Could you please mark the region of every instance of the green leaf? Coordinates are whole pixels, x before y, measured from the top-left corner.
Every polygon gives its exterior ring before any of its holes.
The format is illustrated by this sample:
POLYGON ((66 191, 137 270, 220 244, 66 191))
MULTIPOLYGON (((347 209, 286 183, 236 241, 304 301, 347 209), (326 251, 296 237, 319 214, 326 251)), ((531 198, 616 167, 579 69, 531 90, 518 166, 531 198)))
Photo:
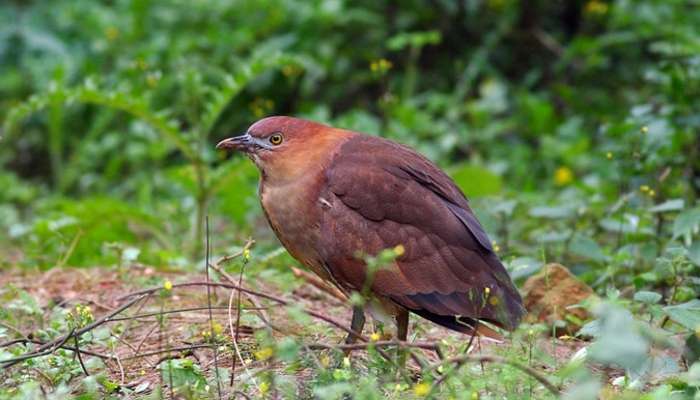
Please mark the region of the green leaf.
POLYGON ((674 221, 673 230, 673 237, 674 239, 682 236, 685 237, 686 242, 690 243, 690 238, 693 233, 697 233, 700 228, 700 209, 698 208, 688 210, 684 211, 679 214, 674 221))
POLYGON ((566 389, 562 396, 562 400, 584 400, 597 399, 602 386, 598 380, 593 378, 589 378, 581 382, 575 383, 566 389))
POLYGON ((478 197, 498 194, 502 188, 502 179, 497 175, 485 168, 480 166, 467 164, 462 164, 455 167, 451 170, 451 176, 455 182, 468 197, 478 197))
POLYGON ((634 215, 626 214, 624 220, 615 218, 607 218, 600 221, 601 227, 610 232, 621 233, 633 233, 650 235, 654 233, 647 227, 640 227, 640 221, 638 216, 634 215))
POLYGON ((700 266, 700 241, 695 241, 687 250, 687 256, 689 260, 695 264, 695 265, 700 266))
POLYGON ((345 382, 340 382, 324 386, 318 386, 313 389, 314 395, 316 397, 323 400, 340 399, 345 398, 349 393, 353 393, 357 389, 349 383, 345 382))
POLYGON ((664 307, 663 311, 674 321, 688 329, 694 331, 700 326, 700 300, 695 299, 681 304, 664 307))
POLYGON ((506 216, 511 216, 517 205, 517 201, 513 200, 502 200, 493 202, 489 208, 489 211, 493 214, 502 214, 506 216))
POLYGON ((595 240, 588 236, 579 235, 575 235, 570 244, 570 249, 572 253, 595 261, 604 261, 608 258, 595 240))
POLYGON ((294 340, 293 338, 289 337, 283 337, 277 345, 277 350, 274 352, 278 359, 285 361, 290 362, 294 361, 298 355, 301 348, 301 345, 294 340))
POLYGON ((650 212, 655 213, 671 211, 675 211, 683 209, 685 205, 684 199, 672 199, 652 207, 649 210, 650 212))
POLYGON ((297 304, 292 304, 286 307, 287 314, 291 320, 303 325, 307 325, 312 322, 310 316, 306 313, 301 305, 297 304))
POLYGON ((597 311, 599 323, 599 335, 596 341, 590 347, 589 355, 593 360, 610 365, 617 365, 627 369, 635 368, 646 361, 649 346, 647 341, 638 330, 636 322, 629 311, 620 307, 609 304, 603 304, 597 311))
POLYGON ((408 32, 400 33, 388 39, 387 46, 390 50, 400 50, 408 46, 416 48, 420 48, 426 45, 430 45, 439 44, 442 38, 440 31, 434 30, 419 32, 408 32))
POLYGON ((686 375, 686 380, 689 386, 700 387, 700 362, 695 362, 688 370, 687 374, 686 375))
POLYGON ((244 224, 252 212, 259 210, 257 195, 258 178, 259 174, 257 169, 251 161, 242 157, 234 157, 231 161, 224 163, 218 168, 212 171, 211 176, 212 204, 212 208, 231 219, 240 225, 244 224))
POLYGON ((158 367, 160 369, 163 381, 168 383, 172 381, 172 386, 175 388, 180 388, 182 387, 203 389, 206 385, 206 380, 198 365, 194 364, 192 360, 184 359, 172 359, 161 363, 158 367))
POLYGON ((299 60, 291 56, 278 53, 274 54, 266 54, 258 55, 252 60, 238 66, 237 71, 233 74, 224 77, 222 86, 211 94, 209 101, 205 106, 205 113, 203 116, 198 130, 205 135, 209 134, 228 104, 251 82, 268 70, 293 64, 300 65, 299 60))
POLYGON ((526 257, 521 257, 505 263, 508 271, 509 271, 512 279, 515 280, 527 277, 532 275, 537 272, 541 269, 543 265, 542 261, 536 260, 532 258, 526 257))
POLYGON ((531 217, 545 218, 558 219, 563 218, 567 218, 573 216, 575 212, 575 208, 568 206, 538 206, 530 209, 529 213, 531 217))
POLYGON ((662 295, 658 293, 650 291, 640 291, 635 293, 634 300, 647 304, 656 304, 662 299, 662 295))

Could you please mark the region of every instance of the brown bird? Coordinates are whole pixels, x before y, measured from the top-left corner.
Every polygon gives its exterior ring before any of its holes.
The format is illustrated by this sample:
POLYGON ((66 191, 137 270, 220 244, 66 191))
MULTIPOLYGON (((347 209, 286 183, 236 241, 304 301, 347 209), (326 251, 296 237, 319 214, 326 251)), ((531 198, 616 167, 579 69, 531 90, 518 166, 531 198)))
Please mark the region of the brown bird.
MULTIPOLYGON (((381 138, 291 117, 277 116, 263 119, 252 125, 245 134, 220 141, 217 148, 242 150, 261 171, 259 194, 267 220, 281 242, 293 257, 347 294, 354 292, 369 295, 368 311, 381 320, 393 315, 397 328, 397 338, 406 341, 409 311, 452 330, 470 334, 475 332, 489 336, 498 336, 480 320, 508 330, 514 330, 525 312, 520 295, 493 249, 490 240, 470 208, 466 197, 449 177, 429 160, 406 146, 381 138), (363 256, 376 256, 380 251, 401 245, 399 255, 386 266, 371 272, 363 256)), ((364 307, 354 306, 351 329, 361 335, 365 320, 364 307)), ((346 340, 351 343, 357 338, 351 333, 346 340)))

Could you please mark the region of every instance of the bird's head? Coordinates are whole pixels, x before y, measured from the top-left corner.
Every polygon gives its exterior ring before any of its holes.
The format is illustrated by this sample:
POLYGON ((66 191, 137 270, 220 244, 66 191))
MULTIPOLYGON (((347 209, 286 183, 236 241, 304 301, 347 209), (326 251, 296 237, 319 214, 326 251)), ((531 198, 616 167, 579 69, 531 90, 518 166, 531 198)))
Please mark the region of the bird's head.
POLYGON ((349 135, 348 131, 333 128, 316 122, 285 116, 275 116, 262 119, 251 125, 245 134, 222 140, 216 145, 217 149, 228 149, 237 150, 247 155, 256 165, 260 170, 265 178, 272 181, 283 181, 295 178, 300 174, 308 172, 308 168, 322 168, 324 161, 329 158, 335 147, 349 135))

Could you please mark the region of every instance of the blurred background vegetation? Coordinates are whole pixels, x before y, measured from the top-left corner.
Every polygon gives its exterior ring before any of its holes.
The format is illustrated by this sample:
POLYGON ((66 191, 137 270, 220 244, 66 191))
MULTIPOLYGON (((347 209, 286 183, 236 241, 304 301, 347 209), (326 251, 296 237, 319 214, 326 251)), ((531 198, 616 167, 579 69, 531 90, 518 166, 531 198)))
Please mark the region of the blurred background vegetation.
MULTIPOLYGON (((546 261, 562 262, 603 296, 614 298, 641 291, 660 293, 664 305, 686 304, 699 296, 700 236, 700 3, 691 0, 622 0, 518 1, 514 0, 424 1, 263 0, 254 2, 215 0, 68 0, 34 1, 8 0, 0 5, 0 187, 0 262, 3 267, 46 269, 58 266, 121 266, 136 262, 163 268, 195 270, 202 264, 204 217, 209 214, 214 251, 224 253, 254 236, 260 255, 280 247, 263 222, 256 196, 257 173, 251 163, 239 156, 226 160, 213 149, 218 139, 240 133, 260 117, 278 114, 295 115, 382 136, 411 145, 445 168, 466 192, 515 279, 520 280, 538 271, 546 261)), ((281 254, 282 262, 264 264, 264 268, 283 268, 292 259, 281 254)))

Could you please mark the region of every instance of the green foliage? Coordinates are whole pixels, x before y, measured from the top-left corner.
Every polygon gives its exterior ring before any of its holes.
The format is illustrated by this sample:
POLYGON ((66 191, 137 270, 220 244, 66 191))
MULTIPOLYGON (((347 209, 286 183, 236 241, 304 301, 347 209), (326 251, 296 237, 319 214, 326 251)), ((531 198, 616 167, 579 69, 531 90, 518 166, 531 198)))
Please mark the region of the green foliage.
POLYGON ((200 367, 191 360, 176 359, 174 360, 167 360, 157 366, 164 382, 168 382, 176 393, 180 396, 184 396, 184 398, 194 398, 198 392, 202 396, 205 392, 206 380, 200 369, 200 367))

